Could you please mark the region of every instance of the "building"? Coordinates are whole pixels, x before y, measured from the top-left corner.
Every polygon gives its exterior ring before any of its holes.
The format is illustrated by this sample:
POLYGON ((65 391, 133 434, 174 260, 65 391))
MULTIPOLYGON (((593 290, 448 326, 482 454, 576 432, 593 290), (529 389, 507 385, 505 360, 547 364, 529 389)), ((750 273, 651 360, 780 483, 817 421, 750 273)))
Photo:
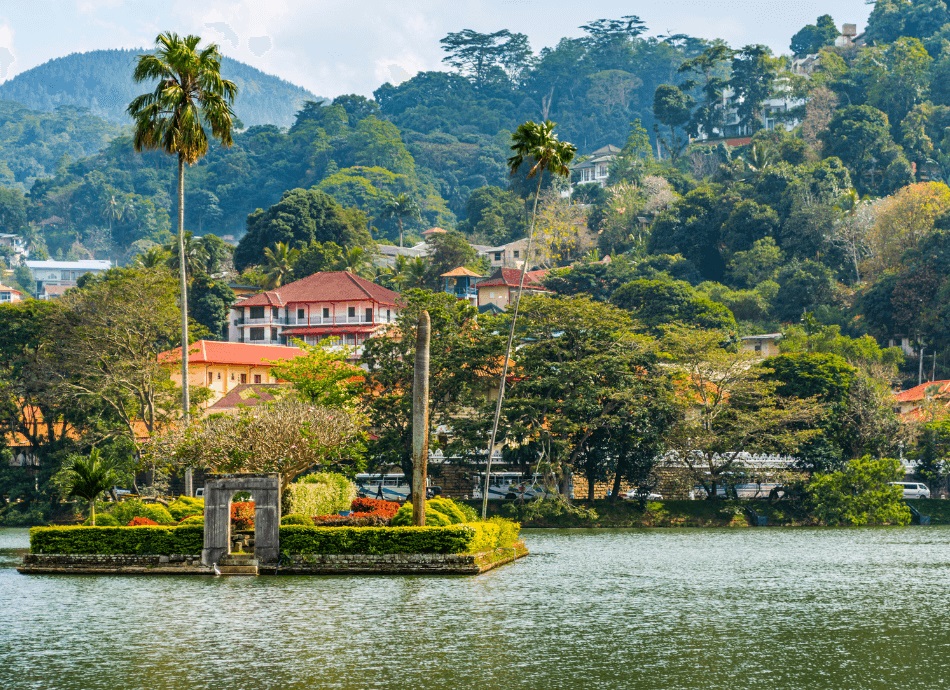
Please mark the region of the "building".
POLYGON ((26 240, 22 236, 12 233, 0 233, 0 247, 8 248, 12 254, 15 263, 19 263, 19 258, 28 255, 26 240))
POLYGON ((503 268, 521 268, 523 265, 527 247, 527 238, 523 238, 495 247, 491 247, 480 245, 472 245, 478 254, 487 258, 492 269, 503 268))
POLYGON ((37 285, 36 294, 40 299, 47 299, 58 295, 63 291, 47 290, 47 288, 59 287, 64 289, 76 286, 79 278, 87 273, 101 273, 111 268, 111 262, 106 260, 55 261, 51 260, 37 261, 26 260, 25 263, 37 285))
POLYGON ((310 344, 317 344, 327 339, 359 350, 367 338, 383 330, 396 319, 400 309, 399 294, 345 271, 317 273, 281 287, 254 295, 232 305, 228 339, 233 342, 263 344, 288 345, 294 337, 310 344))
POLYGON ((440 276, 443 281, 443 287, 444 291, 455 296, 456 298, 468 300, 473 306, 477 306, 477 293, 476 284, 484 277, 479 274, 464 267, 459 267, 440 276))
POLYGON ((942 380, 938 381, 927 382, 895 394, 895 401, 896 411, 901 417, 913 418, 919 415, 923 407, 928 403, 932 403, 943 412, 950 404, 950 380, 942 380))
POLYGON ((10 287, 0 284, 0 304, 22 301, 23 297, 22 292, 10 287))
POLYGON ((593 183, 602 187, 606 185, 609 174, 609 169, 612 162, 621 151, 619 147, 609 144, 594 151, 572 167, 572 180, 574 185, 593 183))
POLYGON ((765 334, 745 336, 741 338, 741 350, 744 352, 751 352, 764 358, 780 355, 779 341, 783 335, 780 333, 772 333, 770 334, 765 334))
MULTIPOLYGON (((246 384, 274 384, 278 382, 270 371, 274 364, 304 355, 304 350, 294 347, 200 340, 189 346, 189 385, 210 388, 213 397, 204 406, 212 406, 236 388, 246 384)), ((159 354, 159 360, 169 367, 171 378, 177 386, 181 386, 181 347, 159 354)))
MULTIPOLYGON (((504 310, 512 301, 519 288, 521 277, 521 271, 513 268, 498 268, 490 277, 477 283, 477 306, 481 312, 489 309, 504 310)), ((547 271, 540 270, 538 271, 528 271, 525 276, 524 289, 526 294, 540 294, 548 292, 540 282, 547 271)))

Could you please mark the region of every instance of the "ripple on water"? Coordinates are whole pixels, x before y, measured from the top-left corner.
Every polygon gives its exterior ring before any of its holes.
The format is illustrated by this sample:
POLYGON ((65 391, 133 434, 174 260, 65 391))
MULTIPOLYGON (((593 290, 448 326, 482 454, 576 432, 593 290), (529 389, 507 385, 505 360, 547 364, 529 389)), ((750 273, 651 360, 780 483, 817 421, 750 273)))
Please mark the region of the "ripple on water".
POLYGON ((390 687, 661 688, 926 688, 950 686, 950 622, 945 614, 950 594, 950 528, 925 529, 787 530, 568 530, 527 532, 532 557, 480 577, 278 577, 242 578, 21 576, 9 567, 25 544, 26 531, 0 530, 0 688, 386 688, 390 687))

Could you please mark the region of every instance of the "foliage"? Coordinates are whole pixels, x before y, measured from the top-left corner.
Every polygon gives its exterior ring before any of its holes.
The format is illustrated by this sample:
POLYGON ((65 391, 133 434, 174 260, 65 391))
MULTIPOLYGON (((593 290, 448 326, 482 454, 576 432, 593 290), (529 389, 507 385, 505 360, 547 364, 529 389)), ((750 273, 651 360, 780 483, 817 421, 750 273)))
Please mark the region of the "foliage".
POLYGON ((800 57, 810 54, 816 54, 824 47, 832 45, 839 34, 833 18, 826 14, 819 17, 815 24, 808 24, 792 36, 790 48, 795 55, 800 57))
POLYGON ((374 513, 388 518, 392 518, 400 508, 400 503, 393 501, 389 501, 377 499, 357 497, 352 502, 350 507, 352 512, 357 514, 366 513, 374 513))
POLYGON ((295 525, 313 527, 314 525, 314 520, 310 517, 301 513, 290 513, 282 517, 280 521, 280 525, 295 525))
POLYGON ((135 517, 126 525, 130 527, 147 526, 156 526, 160 523, 147 517, 143 517, 135 517))
MULTIPOLYGON (((96 525, 92 525, 92 520, 91 516, 83 523, 84 525, 101 527, 120 526, 119 522, 111 513, 101 513, 96 516, 96 525)), ((145 518, 132 518, 135 519, 147 519, 145 518)), ((153 525, 158 523, 151 521, 153 525)))
MULTIPOLYGON (((475 517, 471 508, 462 504, 458 504, 450 498, 434 498, 426 501, 425 511, 426 517, 426 525, 431 526, 451 525, 472 522, 475 517)), ((395 526, 408 526, 412 524, 412 506, 411 502, 405 502, 393 516, 391 524, 395 526)))
POLYGON ((295 340, 294 345, 304 351, 304 356, 278 362, 272 368, 272 374, 279 379, 289 381, 300 394, 312 404, 323 407, 336 409, 352 407, 363 385, 363 370, 347 361, 350 353, 345 349, 333 350, 318 346, 311 346, 299 340, 295 340))
POLYGON ((162 555, 199 555, 203 547, 203 526, 184 526, 172 527, 164 526, 124 527, 77 527, 35 527, 30 530, 30 552, 39 554, 162 555))
POLYGON ((202 514, 188 516, 182 519, 178 524, 182 526, 199 525, 204 525, 204 515, 202 514))
POLYGON ((903 468, 898 460, 891 458, 875 459, 868 455, 848 462, 843 469, 832 473, 815 475, 806 487, 807 499, 811 513, 823 524, 834 525, 905 525, 910 523, 911 515, 909 508, 903 503, 901 487, 888 483, 900 480, 903 476, 903 468))
POLYGON ((230 515, 230 519, 236 530, 248 530, 254 528, 255 508, 255 503, 252 501, 235 501, 231 503, 230 515))
POLYGON ((308 555, 337 554, 443 553, 466 553, 471 551, 479 535, 476 527, 469 525, 449 525, 436 527, 324 527, 282 526, 280 530, 281 549, 283 553, 308 555))
POLYGON ((311 517, 335 513, 349 509, 356 495, 356 485, 343 475, 329 472, 320 472, 306 475, 296 482, 286 487, 283 499, 284 506, 287 513, 300 513, 311 517))
POLYGON ((91 522, 94 527, 96 522, 95 502, 102 493, 113 487, 117 477, 114 467, 106 459, 102 458, 99 449, 93 449, 88 457, 74 456, 65 464, 60 474, 65 495, 78 497, 87 501, 89 505, 91 522))

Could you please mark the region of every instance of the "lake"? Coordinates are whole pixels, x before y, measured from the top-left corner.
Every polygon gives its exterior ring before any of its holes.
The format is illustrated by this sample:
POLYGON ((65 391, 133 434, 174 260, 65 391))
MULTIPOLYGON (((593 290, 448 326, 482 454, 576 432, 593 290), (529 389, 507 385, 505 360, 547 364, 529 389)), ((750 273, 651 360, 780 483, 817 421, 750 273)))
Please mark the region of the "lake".
POLYGON ((950 527, 882 529, 792 529, 528 530, 525 534, 532 556, 478 577, 260 577, 256 578, 24 576, 12 569, 27 544, 27 530, 0 529, 0 688, 114 689, 119 688, 565 688, 950 688, 950 527))

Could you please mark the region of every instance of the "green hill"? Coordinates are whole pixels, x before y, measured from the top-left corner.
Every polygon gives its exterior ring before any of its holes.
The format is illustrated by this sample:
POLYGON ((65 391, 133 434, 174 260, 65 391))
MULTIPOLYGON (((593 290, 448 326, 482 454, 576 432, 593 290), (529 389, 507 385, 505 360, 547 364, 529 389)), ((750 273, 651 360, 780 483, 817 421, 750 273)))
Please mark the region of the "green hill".
MULTIPOLYGON (((0 85, 0 100, 16 101, 34 110, 51 111, 64 105, 86 108, 91 113, 116 123, 126 124, 130 121, 125 113, 128 102, 147 88, 133 82, 131 77, 135 58, 144 50, 100 50, 84 53, 76 53, 54 59, 24 72, 0 85)), ((239 94, 235 104, 235 112, 245 126, 272 124, 285 127, 294 123, 294 115, 306 100, 321 100, 307 90, 225 56, 222 65, 222 74, 239 85, 239 94)))

